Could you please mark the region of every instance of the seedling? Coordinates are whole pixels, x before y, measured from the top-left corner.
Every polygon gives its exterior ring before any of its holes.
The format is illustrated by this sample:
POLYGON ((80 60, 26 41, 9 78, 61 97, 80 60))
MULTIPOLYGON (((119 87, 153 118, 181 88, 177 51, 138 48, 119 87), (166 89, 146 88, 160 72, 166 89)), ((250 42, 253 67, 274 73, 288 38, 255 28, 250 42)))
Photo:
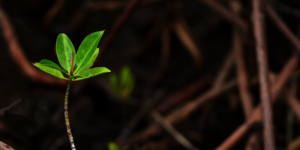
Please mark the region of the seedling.
POLYGON ((129 67, 127 66, 123 66, 120 73, 118 76, 115 74, 111 74, 110 77, 110 85, 111 89, 116 96, 120 99, 123 100, 129 98, 130 95, 134 87, 135 80, 131 72, 129 67))
POLYGON ((113 142, 109 142, 108 146, 109 150, 119 150, 119 147, 113 142))
MULTIPOLYGON (((119 147, 113 142, 109 142, 108 146, 109 150, 119 150, 119 147)), ((140 149, 141 150, 147 150, 147 145, 143 145, 140 149)))
POLYGON ((105 67, 99 67, 91 68, 93 64, 97 57, 99 50, 97 46, 104 32, 105 31, 99 31, 90 34, 83 40, 78 49, 76 53, 73 45, 69 38, 64 34, 59 34, 57 38, 56 45, 56 52, 59 62, 62 67, 53 62, 49 60, 44 59, 39 62, 32 64, 45 72, 60 79, 64 79, 68 81, 67 89, 65 95, 64 109, 65 121, 68 135, 72 150, 76 150, 74 143, 69 121, 68 110, 68 99, 71 82, 86 79, 98 75, 109 72, 111 71, 105 67), (68 78, 64 77, 65 74, 68 78))

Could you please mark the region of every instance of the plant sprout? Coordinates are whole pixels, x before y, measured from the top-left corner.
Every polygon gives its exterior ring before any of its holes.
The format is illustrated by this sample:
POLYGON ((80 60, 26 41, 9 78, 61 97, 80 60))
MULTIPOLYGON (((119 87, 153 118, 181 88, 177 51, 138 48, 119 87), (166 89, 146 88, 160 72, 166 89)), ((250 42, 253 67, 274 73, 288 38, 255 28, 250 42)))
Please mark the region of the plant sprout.
POLYGON ((60 79, 64 79, 68 81, 67 89, 65 95, 64 109, 65 121, 68 135, 72 150, 76 150, 71 130, 70 125, 68 113, 68 99, 71 82, 86 79, 98 75, 105 73, 110 72, 110 70, 104 67, 99 67, 91 68, 93 64, 97 57, 99 50, 97 46, 104 32, 105 31, 99 31, 90 34, 83 40, 78 49, 76 53, 73 45, 69 38, 64 34, 59 34, 56 41, 56 53, 60 64, 62 68, 58 65, 52 61, 44 59, 39 62, 32 64, 45 72, 60 79), (64 74, 69 77, 67 78, 63 75, 64 74))
POLYGON ((112 91, 116 96, 122 100, 127 99, 130 95, 134 87, 135 80, 133 76, 129 67, 127 66, 123 66, 119 75, 114 74, 114 73, 110 75, 110 87, 112 91))

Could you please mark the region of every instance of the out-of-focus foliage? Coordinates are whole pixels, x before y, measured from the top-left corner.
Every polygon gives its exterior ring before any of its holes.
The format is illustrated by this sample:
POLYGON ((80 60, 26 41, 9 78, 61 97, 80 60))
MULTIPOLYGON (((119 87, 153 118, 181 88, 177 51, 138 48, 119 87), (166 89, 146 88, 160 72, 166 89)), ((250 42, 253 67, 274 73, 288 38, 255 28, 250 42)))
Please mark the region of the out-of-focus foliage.
POLYGON ((118 74, 114 74, 114 73, 110 75, 110 87, 114 95, 118 98, 122 100, 129 98, 134 88, 135 81, 134 77, 131 72, 130 68, 128 66, 124 66, 123 68, 122 66, 121 72, 118 74))

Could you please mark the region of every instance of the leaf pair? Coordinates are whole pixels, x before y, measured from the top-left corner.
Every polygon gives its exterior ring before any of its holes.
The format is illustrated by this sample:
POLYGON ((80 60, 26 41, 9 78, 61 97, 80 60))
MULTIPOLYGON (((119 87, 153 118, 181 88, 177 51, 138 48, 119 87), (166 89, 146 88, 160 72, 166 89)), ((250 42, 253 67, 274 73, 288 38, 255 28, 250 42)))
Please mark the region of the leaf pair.
POLYGON ((99 50, 97 46, 104 32, 105 31, 99 31, 90 34, 83 40, 78 49, 77 54, 74 47, 72 43, 69 38, 65 34, 61 34, 57 37, 56 46, 56 53, 60 64, 62 68, 55 63, 49 60, 44 59, 37 63, 32 64, 37 67, 43 71, 56 77, 62 79, 68 79, 63 76, 63 73, 67 75, 75 81, 84 79, 98 75, 104 73, 110 72, 110 70, 104 67, 98 67, 90 69, 98 56, 99 50))

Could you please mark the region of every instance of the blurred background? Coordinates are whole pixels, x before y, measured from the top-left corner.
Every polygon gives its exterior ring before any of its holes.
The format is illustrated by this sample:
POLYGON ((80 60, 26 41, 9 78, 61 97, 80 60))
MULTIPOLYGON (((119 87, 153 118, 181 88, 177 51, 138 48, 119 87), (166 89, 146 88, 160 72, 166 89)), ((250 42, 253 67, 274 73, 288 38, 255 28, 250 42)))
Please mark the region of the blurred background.
MULTIPOLYGON (((0 140, 18 150, 55 150, 70 149, 63 113, 64 96, 67 82, 50 76, 35 68, 32 64, 43 59, 48 59, 58 63, 55 51, 55 44, 58 34, 66 33, 77 49, 84 38, 94 31, 106 30, 99 44, 100 52, 93 67, 107 67, 111 72, 85 80, 72 82, 69 100, 70 121, 76 148, 93 150, 106 149, 109 142, 115 142, 121 149, 168 150, 194 149, 208 150, 217 148, 222 149, 239 149, 255 150, 264 149, 263 127, 261 113, 253 115, 254 110, 260 105, 260 85, 257 79, 258 73, 254 33, 256 29, 253 24, 257 18, 253 17, 253 8, 252 1, 240 0, 0 0, 0 11, 0 114, 0 140), (242 124, 245 130, 235 139, 229 139, 242 124)), ((299 129, 300 107, 297 90, 299 74, 297 67, 297 55, 300 51, 300 43, 297 38, 300 34, 300 0, 270 0, 262 4, 261 8, 263 31, 267 56, 267 75, 272 99, 278 98, 272 106, 272 119, 275 148, 293 150, 300 149, 299 129), (282 22, 284 27, 278 26, 282 22)))

